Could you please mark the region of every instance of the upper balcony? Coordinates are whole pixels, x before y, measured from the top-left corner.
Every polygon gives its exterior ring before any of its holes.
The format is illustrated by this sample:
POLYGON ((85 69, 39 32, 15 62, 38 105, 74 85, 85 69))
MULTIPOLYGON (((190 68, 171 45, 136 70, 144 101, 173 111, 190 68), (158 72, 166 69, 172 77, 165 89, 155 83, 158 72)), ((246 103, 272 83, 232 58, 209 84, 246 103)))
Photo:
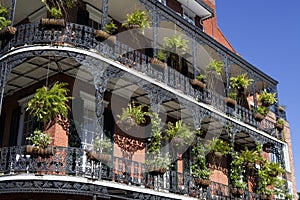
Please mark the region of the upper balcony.
MULTIPOLYGON (((258 106, 257 97, 264 88, 276 92, 277 82, 247 62, 218 43, 194 26, 186 22, 180 15, 174 14, 173 10, 156 1, 142 1, 133 0, 120 3, 112 0, 105 5, 105 2, 84 1, 80 7, 69 10, 77 15, 70 17, 69 21, 74 21, 78 23, 67 23, 65 28, 57 30, 42 28, 38 21, 47 15, 46 10, 41 2, 32 0, 30 8, 26 9, 25 2, 21 1, 16 4, 14 20, 17 24, 17 32, 13 37, 3 40, 1 51, 3 59, 16 50, 35 48, 43 49, 45 45, 56 46, 58 50, 64 51, 73 48, 95 53, 109 59, 110 64, 120 65, 128 67, 128 71, 135 71, 152 78, 156 84, 176 94, 194 102, 215 113, 231 121, 236 122, 258 132, 262 131, 266 134, 279 140, 283 139, 281 131, 276 128, 276 120, 285 116, 284 112, 279 111, 277 104, 271 106, 269 115, 263 121, 256 121, 251 109, 258 106), (175 61, 168 60, 168 68, 158 68, 151 63, 153 57, 157 56, 158 49, 163 49, 164 38, 173 34, 181 35, 188 43, 187 52, 178 56, 182 59, 175 61), (151 23, 156 26, 152 29, 146 29, 144 34, 132 30, 126 31, 121 25, 126 19, 126 15, 137 8, 150 10, 151 16, 151 23), (230 78, 244 73, 255 81, 244 91, 237 105, 232 106, 225 102, 230 92, 230 78), (200 74, 205 73, 206 67, 212 59, 224 63, 222 73, 214 78, 214 86, 201 89, 190 82, 200 74), (101 23, 106 23, 109 19, 114 21, 118 26, 117 41, 113 44, 99 41, 95 36, 96 30, 102 27, 101 23), (133 37, 142 42, 130 42, 133 37), (107 13, 101 11, 107 7, 107 13), (85 15, 86 20, 80 19, 85 15), (134 5, 134 8, 129 6, 124 5, 134 5)), ((43 66, 36 63, 33 67, 31 61, 26 61, 18 67, 32 66, 33 70, 27 70, 24 75, 17 68, 12 70, 14 75, 9 80, 4 92, 4 96, 14 93, 39 81, 42 77, 36 77, 36 71, 43 66), (20 83, 20 78, 26 78, 20 83)), ((65 69, 51 70, 51 75, 62 72, 72 76, 71 70, 75 65, 65 69)), ((198 14, 208 16, 209 12, 195 0, 191 2, 197 3, 198 14)), ((58 64, 63 61, 57 60, 58 64)), ((10 0, 5 3, 9 5, 10 0)), ((188 1, 183 3, 192 3, 188 1)))

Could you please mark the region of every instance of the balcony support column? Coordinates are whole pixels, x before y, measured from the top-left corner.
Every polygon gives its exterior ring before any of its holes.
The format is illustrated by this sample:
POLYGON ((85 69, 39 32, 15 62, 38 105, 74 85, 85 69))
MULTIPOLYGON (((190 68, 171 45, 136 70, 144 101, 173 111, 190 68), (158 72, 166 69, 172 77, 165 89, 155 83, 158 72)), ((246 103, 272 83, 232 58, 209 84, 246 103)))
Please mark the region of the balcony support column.
POLYGON ((224 63, 224 68, 226 79, 226 87, 225 89, 226 93, 227 98, 230 92, 230 69, 231 67, 228 57, 226 56, 223 61, 224 63))
POLYGON ((102 30, 105 30, 105 26, 108 22, 107 23, 108 19, 108 1, 110 0, 102 0, 102 19, 101 24, 102 22, 101 26, 102 30))
POLYGON ((1 63, 0 74, 0 114, 1 116, 2 107, 4 92, 5 87, 10 73, 12 68, 12 64, 7 61, 1 63))
POLYGON ((17 0, 11 0, 11 7, 9 19, 12 23, 13 26, 15 13, 16 4, 17 0))
POLYGON ((197 62, 198 48, 197 46, 196 35, 194 31, 193 36, 192 46, 193 52, 193 68, 194 76, 195 80, 197 75, 198 75, 197 70, 197 62))
POLYGON ((156 57, 158 53, 158 29, 160 25, 159 15, 158 12, 156 12, 157 7, 155 7, 154 10, 150 11, 151 21, 151 23, 153 31, 153 57, 156 57))

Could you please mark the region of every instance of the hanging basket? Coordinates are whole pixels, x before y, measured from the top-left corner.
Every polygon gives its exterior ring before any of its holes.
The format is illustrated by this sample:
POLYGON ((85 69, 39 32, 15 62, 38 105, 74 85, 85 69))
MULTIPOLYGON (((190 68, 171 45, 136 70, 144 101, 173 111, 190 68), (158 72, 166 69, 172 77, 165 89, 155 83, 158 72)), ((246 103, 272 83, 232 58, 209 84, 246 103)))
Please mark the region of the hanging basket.
POLYGON ((93 150, 91 151, 87 151, 87 158, 90 160, 98 162, 107 163, 110 159, 111 161, 111 155, 104 153, 102 153, 98 151, 93 150))
POLYGON ((161 61, 156 58, 151 58, 150 60, 150 64, 155 68, 160 70, 164 70, 167 66, 167 63, 165 63, 161 61))
POLYGON ((63 19, 58 19, 46 18, 42 18, 40 21, 40 23, 41 27, 50 28, 52 28, 57 29, 66 27, 66 21, 63 19))
POLYGON ((100 30, 96 30, 94 34, 96 39, 101 42, 106 41, 110 44, 115 44, 116 40, 116 36, 111 35, 104 31, 100 30))
POLYGON ((210 180, 208 179, 201 179, 201 183, 202 187, 206 188, 207 187, 210 185, 210 180))
POLYGON ((261 122, 265 117, 265 116, 259 113, 254 113, 253 116, 256 121, 261 122))
POLYGON ((191 79, 190 82, 193 86, 196 86, 200 88, 200 89, 204 89, 206 86, 206 84, 201 81, 200 81, 197 79, 191 79))
POLYGON ((147 168, 149 172, 149 174, 154 176, 161 175, 165 174, 167 170, 166 168, 160 167, 162 168, 158 167, 159 168, 152 166, 149 165, 147 168))
POLYGON ((26 153, 31 155, 35 155, 44 156, 53 155, 53 151, 54 151, 52 146, 49 146, 45 148, 39 148, 31 145, 27 145, 26 148, 26 153))
POLYGON ((9 26, 5 28, 0 31, 0 40, 6 39, 11 37, 16 34, 17 29, 15 27, 9 26))
POLYGON ((276 129, 280 131, 284 129, 284 126, 282 124, 276 123, 275 125, 276 129))
POLYGON ((226 104, 231 106, 235 106, 237 103, 237 101, 229 97, 226 97, 225 100, 226 104))
POLYGON ((262 104, 264 107, 269 107, 270 105, 269 101, 264 100, 263 99, 262 104))

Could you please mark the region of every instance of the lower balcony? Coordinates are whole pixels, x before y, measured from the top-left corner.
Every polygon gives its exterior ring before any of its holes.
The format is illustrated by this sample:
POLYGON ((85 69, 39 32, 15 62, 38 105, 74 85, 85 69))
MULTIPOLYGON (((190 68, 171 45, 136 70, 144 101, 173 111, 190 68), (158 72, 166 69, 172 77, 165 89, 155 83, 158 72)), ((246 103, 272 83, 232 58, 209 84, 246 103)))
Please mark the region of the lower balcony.
POLYGON ((78 148, 52 147, 51 151, 45 152, 38 151, 30 152, 28 146, 20 146, 16 147, 7 147, 1 148, 0 173, 0 192, 4 195, 11 195, 15 193, 33 193, 64 194, 90 196, 94 199, 188 199, 192 198, 205 199, 260 199, 259 195, 245 191, 243 195, 233 196, 229 186, 214 182, 210 182, 209 187, 196 186, 193 177, 188 173, 180 173, 176 171, 168 171, 163 174, 152 173, 147 171, 145 164, 118 157, 114 157, 106 162, 99 162, 94 159, 89 159, 85 150, 78 148))

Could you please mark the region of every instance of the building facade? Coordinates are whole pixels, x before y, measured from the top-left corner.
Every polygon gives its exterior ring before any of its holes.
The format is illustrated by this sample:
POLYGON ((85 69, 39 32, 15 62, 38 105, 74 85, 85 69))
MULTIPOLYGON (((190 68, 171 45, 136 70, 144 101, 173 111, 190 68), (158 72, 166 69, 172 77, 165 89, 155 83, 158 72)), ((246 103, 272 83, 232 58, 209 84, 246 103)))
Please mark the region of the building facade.
POLYGON ((277 89, 278 82, 239 56, 217 26, 215 0, 79 0, 71 7, 62 8, 64 20, 50 25, 41 20, 51 16, 44 3, 39 0, 3 0, 2 6, 9 8, 8 16, 16 30, 8 36, 1 31, 0 106, 0 199, 193 199, 264 199, 264 193, 270 199, 292 199, 291 194, 296 195, 296 187, 290 131, 284 108, 280 104, 277 89), (45 85, 49 88, 57 81, 67 83, 68 95, 72 97, 68 102, 70 108, 66 117, 57 117, 45 128, 27 108, 37 89, 45 85), (28 139, 38 127, 51 136, 50 152, 46 154, 46 148, 40 148, 30 151, 33 142, 28 139), (141 123, 135 117, 132 124, 122 117, 128 106, 141 108, 140 112, 145 114, 141 123), (149 20, 150 27, 126 23, 134 11, 149 20), (229 150, 218 158, 214 153, 217 139, 229 145, 229 150), (252 168, 246 168, 248 160, 237 164, 243 152, 252 150, 254 159, 252 168), (171 125, 187 126, 192 135, 188 137, 170 131, 171 125), (196 169, 200 170, 198 174, 208 169, 209 186, 197 183, 196 169), (273 177, 263 174, 273 162, 283 171, 273 177), (249 78, 245 87, 234 86, 233 81, 240 77, 249 78), (109 37, 102 35, 112 21, 116 27, 109 37), (263 98, 265 94, 273 96, 274 101, 267 105, 263 98), (167 163, 163 171, 152 170, 160 164, 167 163), (257 110, 265 110, 262 120, 257 118, 257 110), (196 147, 204 147, 198 157, 196 147), (197 158, 201 159, 203 166, 196 165, 197 158), (235 188, 243 189, 242 193, 234 193, 235 188), (284 121, 280 128, 278 121, 284 121))

